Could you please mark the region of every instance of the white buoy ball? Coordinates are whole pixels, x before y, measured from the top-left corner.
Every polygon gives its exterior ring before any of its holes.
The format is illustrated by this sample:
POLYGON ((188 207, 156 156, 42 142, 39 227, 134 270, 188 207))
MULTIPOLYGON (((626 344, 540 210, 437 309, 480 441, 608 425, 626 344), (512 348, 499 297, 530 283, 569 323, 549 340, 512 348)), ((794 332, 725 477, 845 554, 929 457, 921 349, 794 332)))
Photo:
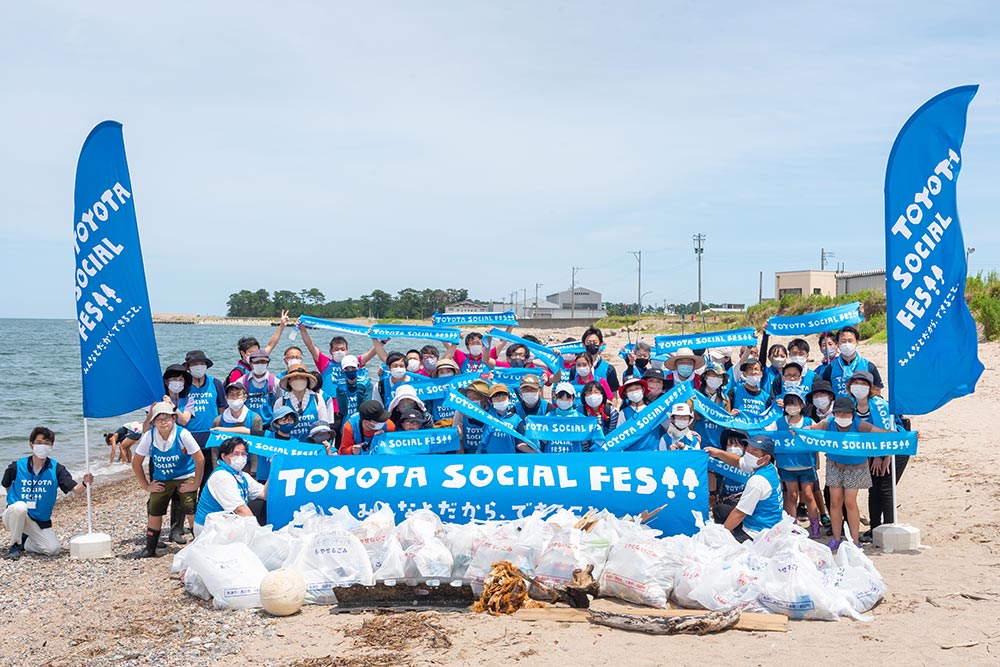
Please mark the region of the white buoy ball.
POLYGON ((264 610, 273 616, 287 616, 298 612, 304 604, 306 593, 306 585, 303 575, 295 570, 279 569, 266 573, 260 585, 260 599, 264 610))

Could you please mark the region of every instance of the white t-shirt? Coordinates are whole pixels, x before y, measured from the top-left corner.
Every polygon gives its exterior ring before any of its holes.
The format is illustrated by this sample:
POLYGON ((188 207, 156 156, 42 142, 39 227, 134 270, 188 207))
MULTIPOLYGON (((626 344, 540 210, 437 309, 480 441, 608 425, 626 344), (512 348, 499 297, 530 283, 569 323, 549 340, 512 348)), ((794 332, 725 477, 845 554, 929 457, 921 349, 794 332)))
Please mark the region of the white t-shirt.
MULTIPOLYGON (((239 491, 239 487, 235 478, 232 474, 220 472, 211 474, 206 484, 211 494, 224 510, 231 512, 240 506, 246 504, 239 491)), ((241 471, 241 474, 248 485, 249 500, 260 498, 264 493, 264 486, 255 480, 246 473, 241 471)))
MULTIPOLYGON (((748 516, 752 515, 759 502, 769 497, 772 492, 771 486, 767 479, 762 475, 751 475, 741 496, 740 500, 735 509, 739 510, 748 516)), ((754 536, 760 531, 754 531, 747 528, 744 523, 743 528, 748 535, 754 536)))
MULTIPOLYGON (((151 446, 156 448, 161 451, 166 452, 171 448, 170 439, 165 441, 159 434, 157 429, 154 427, 143 434, 136 446, 135 454, 145 457, 149 456, 151 446)), ((180 434, 180 443, 184 452, 191 455, 201 449, 190 432, 185 429, 180 434)))

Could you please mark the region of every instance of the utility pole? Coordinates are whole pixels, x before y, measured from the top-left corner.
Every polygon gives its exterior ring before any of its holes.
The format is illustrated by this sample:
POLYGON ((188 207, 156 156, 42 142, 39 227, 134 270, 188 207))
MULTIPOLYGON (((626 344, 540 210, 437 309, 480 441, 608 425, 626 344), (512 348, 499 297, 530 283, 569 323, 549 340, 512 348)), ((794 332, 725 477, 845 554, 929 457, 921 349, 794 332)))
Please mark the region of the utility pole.
POLYGON ((702 299, 702 270, 703 242, 707 239, 704 234, 699 233, 692 237, 695 245, 695 252, 697 256, 698 272, 698 301, 699 315, 703 325, 703 330, 705 330, 705 323, 702 299))
POLYGON ((525 317, 527 312, 526 303, 526 296, 527 288, 522 288, 522 308, 521 317, 525 317))
POLYGON ((580 267, 572 267, 571 290, 571 319, 575 319, 575 277, 578 270, 580 270, 580 267))
POLYGON ((637 296, 637 327, 638 329, 638 324, 641 319, 642 310, 641 301, 642 296, 641 285, 641 258, 642 252, 641 251, 628 251, 637 259, 638 265, 637 296))
POLYGON ((835 257, 835 253, 831 251, 827 251, 821 247, 821 270, 825 270, 825 264, 829 258, 835 257))
POLYGON ((535 283, 535 293, 534 308, 533 317, 537 319, 538 309, 538 295, 539 289, 543 284, 539 283, 535 283))
POLYGON ((763 290, 763 273, 764 272, 760 271, 759 278, 759 297, 758 304, 762 303, 763 297, 762 298, 763 290))

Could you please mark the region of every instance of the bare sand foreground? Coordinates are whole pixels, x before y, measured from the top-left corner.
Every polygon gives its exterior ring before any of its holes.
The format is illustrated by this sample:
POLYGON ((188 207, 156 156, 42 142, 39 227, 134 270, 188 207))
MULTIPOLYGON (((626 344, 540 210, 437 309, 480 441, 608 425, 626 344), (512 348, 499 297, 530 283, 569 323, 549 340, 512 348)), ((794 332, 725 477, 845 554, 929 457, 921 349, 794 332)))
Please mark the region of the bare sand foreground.
MULTIPOLYGON (((106 561, 73 561, 68 558, 68 538, 86 527, 83 498, 70 498, 57 504, 54 520, 65 551, 53 559, 28 555, 18 562, 0 561, 0 665, 64 666, 75 665, 262 665, 308 667, 324 665, 487 665, 514 662, 527 665, 656 664, 791 665, 835 664, 888 665, 935 664, 1000 665, 1000 487, 993 481, 1000 466, 1000 379, 994 370, 1000 365, 1000 345, 983 344, 979 353, 987 368, 976 395, 953 402, 935 414, 913 420, 921 435, 921 454, 909 465, 900 487, 901 519, 920 528, 926 549, 917 554, 886 554, 866 548, 890 586, 886 599, 873 611, 874 622, 792 622, 787 633, 737 632, 705 637, 654 637, 576 623, 532 622, 462 613, 428 613, 400 616, 332 615, 329 607, 312 606, 292 618, 276 619, 259 612, 217 611, 184 593, 181 583, 169 576, 170 555, 142 562, 129 557, 140 548, 144 525, 144 497, 129 479, 95 488, 95 527, 112 535, 116 558, 106 561)), ((861 353, 885 368, 886 346, 862 346, 861 353)))

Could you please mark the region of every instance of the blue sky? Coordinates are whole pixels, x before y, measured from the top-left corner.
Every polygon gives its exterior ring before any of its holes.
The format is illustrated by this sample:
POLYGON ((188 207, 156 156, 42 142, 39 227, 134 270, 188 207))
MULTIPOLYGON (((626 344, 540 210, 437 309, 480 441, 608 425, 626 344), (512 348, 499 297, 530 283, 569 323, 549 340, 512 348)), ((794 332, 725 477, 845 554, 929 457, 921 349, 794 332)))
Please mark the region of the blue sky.
POLYGON ((994 2, 828 4, 705 2, 505 2, 265 3, 17 3, 7 8, 0 29, 3 140, 0 278, 9 288, 0 317, 74 317, 71 237, 73 182, 79 148, 92 126, 109 117, 123 122, 153 311, 222 314, 229 294, 242 288, 295 289, 318 287, 331 299, 410 287, 467 287, 473 297, 499 299, 540 282, 542 294, 567 288, 575 265, 578 283, 603 292, 607 301, 635 300, 637 263, 627 251, 643 249, 643 302, 695 301, 697 290, 692 234, 705 233, 704 300, 755 303, 759 271, 765 271, 764 295, 772 295, 774 271, 819 268, 820 248, 832 250, 849 271, 880 267, 884 260, 882 192, 886 158, 898 129, 920 104, 942 90, 972 82, 982 86, 970 109, 959 192, 961 217, 974 271, 1000 269, 997 186, 1000 175, 1000 15, 994 2))

